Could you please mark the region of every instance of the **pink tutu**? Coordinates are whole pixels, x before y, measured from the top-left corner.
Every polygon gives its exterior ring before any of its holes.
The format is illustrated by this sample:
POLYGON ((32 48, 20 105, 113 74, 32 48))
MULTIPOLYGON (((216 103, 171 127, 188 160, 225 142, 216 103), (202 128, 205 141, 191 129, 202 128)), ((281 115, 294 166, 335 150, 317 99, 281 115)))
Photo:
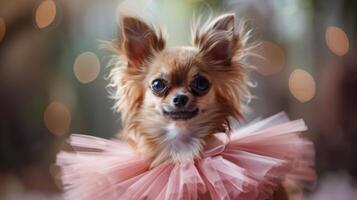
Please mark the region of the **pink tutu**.
POLYGON ((71 135, 69 142, 76 152, 59 152, 57 163, 61 168, 62 178, 66 199, 104 200, 131 199, 209 199, 234 199, 247 200, 266 199, 271 196, 277 184, 285 180, 301 183, 308 183, 314 180, 313 160, 314 154, 312 143, 300 137, 300 131, 307 130, 303 120, 289 121, 285 114, 281 113, 269 118, 232 131, 230 138, 226 138, 221 134, 217 134, 217 144, 209 144, 201 158, 191 162, 177 164, 165 163, 151 169, 149 163, 142 158, 125 143, 117 140, 109 140, 83 135, 71 135))

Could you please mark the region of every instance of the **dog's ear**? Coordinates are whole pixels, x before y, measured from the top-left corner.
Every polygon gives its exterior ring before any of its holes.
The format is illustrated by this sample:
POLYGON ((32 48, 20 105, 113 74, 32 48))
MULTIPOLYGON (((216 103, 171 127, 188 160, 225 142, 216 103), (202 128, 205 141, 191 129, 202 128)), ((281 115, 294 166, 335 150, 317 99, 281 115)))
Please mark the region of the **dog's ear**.
POLYGON ((198 30, 194 33, 193 44, 198 47, 203 58, 207 60, 210 64, 217 65, 229 65, 235 50, 237 42, 237 36, 235 32, 235 14, 226 14, 218 17, 214 21, 198 30))
POLYGON ((119 38, 120 46, 121 50, 125 55, 127 57, 130 64, 138 67, 142 65, 146 61, 148 61, 152 57, 154 53, 162 50, 165 45, 165 41, 160 30, 155 30, 153 26, 147 24, 141 20, 135 17, 123 16, 121 19, 121 30, 119 38))

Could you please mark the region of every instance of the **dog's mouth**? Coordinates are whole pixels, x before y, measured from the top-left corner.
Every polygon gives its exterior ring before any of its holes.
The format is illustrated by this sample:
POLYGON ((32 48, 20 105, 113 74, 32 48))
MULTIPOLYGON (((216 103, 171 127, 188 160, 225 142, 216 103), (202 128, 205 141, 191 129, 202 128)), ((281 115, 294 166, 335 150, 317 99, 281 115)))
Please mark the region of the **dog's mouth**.
POLYGON ((194 117, 198 114, 199 109, 197 108, 196 108, 192 110, 187 110, 173 111, 169 111, 163 110, 163 114, 168 117, 174 120, 186 120, 190 119, 194 117))

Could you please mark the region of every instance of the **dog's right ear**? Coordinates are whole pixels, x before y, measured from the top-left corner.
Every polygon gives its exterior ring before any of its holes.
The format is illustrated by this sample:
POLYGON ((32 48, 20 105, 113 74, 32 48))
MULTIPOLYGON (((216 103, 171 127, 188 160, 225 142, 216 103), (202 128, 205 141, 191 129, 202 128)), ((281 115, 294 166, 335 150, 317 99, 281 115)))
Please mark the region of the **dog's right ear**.
POLYGON ((147 61, 152 57, 154 53, 162 50, 165 46, 165 41, 160 30, 155 30, 154 27, 147 24, 141 20, 135 17, 123 16, 121 19, 121 25, 120 23, 121 28, 119 41, 121 50, 128 59, 129 65, 133 65, 139 68, 143 63, 147 61))

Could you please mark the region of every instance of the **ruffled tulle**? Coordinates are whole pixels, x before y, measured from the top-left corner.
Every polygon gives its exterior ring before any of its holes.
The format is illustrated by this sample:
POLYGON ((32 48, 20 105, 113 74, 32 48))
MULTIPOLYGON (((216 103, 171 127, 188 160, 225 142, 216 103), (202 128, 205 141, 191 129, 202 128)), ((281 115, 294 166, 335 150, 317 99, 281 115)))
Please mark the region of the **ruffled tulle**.
POLYGON ((132 200, 143 199, 215 199, 236 199, 247 200, 266 199, 271 196, 277 184, 284 180, 302 184, 314 181, 313 160, 314 153, 312 143, 302 138, 299 133, 307 128, 302 120, 289 121, 285 114, 281 113, 269 118, 232 131, 230 138, 224 138, 224 134, 217 134, 218 144, 206 149, 201 158, 191 162, 175 164, 166 163, 150 169, 150 164, 141 157, 126 144, 117 140, 109 140, 83 135, 71 135, 69 142, 75 152, 60 152, 57 159, 57 164, 61 167, 62 181, 64 185, 66 199, 86 200, 99 199, 105 200, 118 199, 132 200))

